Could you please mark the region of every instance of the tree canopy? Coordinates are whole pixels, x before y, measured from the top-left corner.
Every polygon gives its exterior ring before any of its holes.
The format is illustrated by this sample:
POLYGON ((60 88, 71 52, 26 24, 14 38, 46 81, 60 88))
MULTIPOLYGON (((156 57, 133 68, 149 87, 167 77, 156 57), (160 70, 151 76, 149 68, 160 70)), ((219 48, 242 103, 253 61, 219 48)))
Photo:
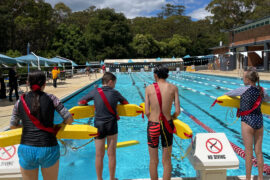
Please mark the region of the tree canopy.
POLYGON ((210 53, 209 48, 218 45, 220 40, 226 42, 226 35, 219 30, 223 29, 226 30, 247 22, 270 14, 270 0, 212 0, 205 9, 214 15, 202 20, 196 21, 192 21, 191 17, 184 15, 185 7, 177 4, 166 4, 155 17, 137 17, 133 19, 127 19, 122 13, 118 13, 113 9, 106 8, 102 9, 98 9, 94 6, 89 7, 83 11, 72 12, 71 8, 63 3, 58 3, 53 7, 48 3, 43 0, 0 0, 0 52, 12 56, 21 55, 26 54, 26 48, 28 41, 31 45, 31 50, 42 56, 51 57, 58 55, 74 60, 77 63, 83 64, 87 61, 98 61, 106 59, 119 58, 146 58, 169 57, 181 57, 187 54, 194 55, 205 55, 210 53))

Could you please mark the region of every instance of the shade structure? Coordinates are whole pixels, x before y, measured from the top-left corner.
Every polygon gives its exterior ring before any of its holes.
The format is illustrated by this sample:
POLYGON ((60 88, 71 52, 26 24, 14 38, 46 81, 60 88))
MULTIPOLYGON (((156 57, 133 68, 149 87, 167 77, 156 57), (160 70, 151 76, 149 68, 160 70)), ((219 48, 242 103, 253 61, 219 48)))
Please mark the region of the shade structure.
POLYGON ((78 66, 75 62, 69 59, 58 56, 57 56, 54 58, 51 59, 58 60, 56 59, 61 60, 62 60, 62 63, 71 63, 73 67, 74 66, 78 66))
POLYGON ((37 57, 33 55, 34 54, 27 54, 29 55, 21 56, 14 59, 18 60, 23 61, 21 62, 28 64, 32 64, 32 66, 34 62, 34 64, 38 64, 38 59, 36 58, 38 57, 41 65, 45 65, 45 61, 46 62, 49 64, 53 64, 53 61, 50 60, 46 58, 40 56, 37 56, 37 57))
POLYGON ((129 58, 128 63, 133 63, 132 59, 130 59, 129 58))
POLYGON ((189 55, 187 55, 182 58, 191 58, 191 56, 189 55))
POLYGON ((56 63, 70 63, 70 61, 66 60, 56 57, 52 58, 50 60, 56 63))
POLYGON ((0 63, 3 64, 3 63, 6 64, 15 64, 20 63, 23 61, 17 60, 14 58, 1 54, 0 55, 0 63))

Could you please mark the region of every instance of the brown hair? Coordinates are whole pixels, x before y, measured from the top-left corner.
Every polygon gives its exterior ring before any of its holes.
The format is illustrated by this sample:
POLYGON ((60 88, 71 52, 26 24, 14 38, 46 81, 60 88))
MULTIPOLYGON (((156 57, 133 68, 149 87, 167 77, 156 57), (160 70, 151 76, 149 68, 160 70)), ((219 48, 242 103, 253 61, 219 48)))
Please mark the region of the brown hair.
POLYGON ((245 77, 250 80, 250 81, 254 83, 258 83, 257 87, 258 86, 260 90, 260 95, 263 96, 263 91, 260 86, 260 81, 258 72, 254 69, 256 68, 249 68, 246 72, 246 73, 245 77))
POLYGON ((113 74, 109 72, 105 72, 102 78, 102 84, 107 84, 110 80, 115 81, 116 80, 116 76, 113 74))

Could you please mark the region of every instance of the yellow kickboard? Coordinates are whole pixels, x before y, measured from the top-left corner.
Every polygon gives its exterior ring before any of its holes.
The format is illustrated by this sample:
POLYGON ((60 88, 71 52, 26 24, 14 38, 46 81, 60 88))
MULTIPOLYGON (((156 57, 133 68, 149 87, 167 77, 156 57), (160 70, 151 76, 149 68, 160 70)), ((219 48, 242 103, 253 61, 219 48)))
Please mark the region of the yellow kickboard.
MULTIPOLYGON (((222 106, 229 107, 239 108, 240 106, 240 99, 239 95, 238 97, 232 97, 225 95, 218 97, 217 100, 222 102, 217 102, 218 104, 222 106)), ((262 102, 261 109, 262 113, 265 114, 270 115, 270 103, 264 102, 262 102)))
POLYGON ((191 128, 187 124, 183 122, 178 119, 174 119, 173 122, 176 129, 176 135, 180 137, 182 139, 187 139, 191 138, 193 132, 192 132, 191 128))
MULTIPOLYGON (((68 111, 73 115, 74 120, 75 119, 81 119, 85 118, 94 117, 95 113, 95 110, 93 105, 88 105, 90 106, 75 106, 68 111)), ((128 116, 132 117, 133 116, 137 116, 141 114, 143 110, 142 108, 135 104, 128 104, 124 105, 117 105, 117 112, 119 116, 128 116)))
MULTIPOLYGON (((56 136, 59 139, 88 139, 92 138, 96 136, 98 130, 94 127, 89 125, 63 125, 59 131, 58 132, 56 136)), ((22 128, 18 128, 18 129, 9 130, 9 131, 0 132, 0 147, 4 147, 13 145, 20 144, 22 131, 22 128)))
MULTIPOLYGON (((135 140, 129 140, 131 141, 126 141, 117 143, 117 148, 125 147, 134 145, 139 144, 139 141, 135 140)), ((107 145, 106 143, 105 148, 107 151, 107 145)))
MULTIPOLYGON (((193 133, 191 129, 187 124, 183 122, 178 119, 174 119, 173 122, 176 129, 176 135, 183 139, 187 139, 190 138, 190 137, 192 134, 193 133)), ((141 103, 140 105, 143 109, 145 114, 145 103, 141 103)))

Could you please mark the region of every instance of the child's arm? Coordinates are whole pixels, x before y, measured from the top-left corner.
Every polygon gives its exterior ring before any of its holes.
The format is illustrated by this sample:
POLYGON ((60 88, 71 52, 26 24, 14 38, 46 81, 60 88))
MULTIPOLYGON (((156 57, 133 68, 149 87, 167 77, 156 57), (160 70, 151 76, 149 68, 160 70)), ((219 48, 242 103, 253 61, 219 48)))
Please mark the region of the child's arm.
POLYGON ((83 97, 82 97, 78 103, 80 105, 87 105, 88 102, 94 99, 94 90, 91 91, 83 97))
POLYGON ((22 127, 20 124, 21 120, 19 117, 18 109, 18 105, 20 100, 18 100, 15 104, 13 110, 10 122, 10 129, 14 129, 22 127))
POLYGON ((237 96, 241 96, 249 87, 250 86, 246 87, 241 87, 233 90, 226 93, 224 94, 226 95, 234 97, 237 96))
POLYGON ((73 118, 71 114, 70 113, 67 108, 64 107, 64 106, 59 99, 55 96, 51 94, 49 95, 53 102, 54 106, 56 110, 64 120, 64 123, 67 124, 71 124, 73 122, 73 118))

